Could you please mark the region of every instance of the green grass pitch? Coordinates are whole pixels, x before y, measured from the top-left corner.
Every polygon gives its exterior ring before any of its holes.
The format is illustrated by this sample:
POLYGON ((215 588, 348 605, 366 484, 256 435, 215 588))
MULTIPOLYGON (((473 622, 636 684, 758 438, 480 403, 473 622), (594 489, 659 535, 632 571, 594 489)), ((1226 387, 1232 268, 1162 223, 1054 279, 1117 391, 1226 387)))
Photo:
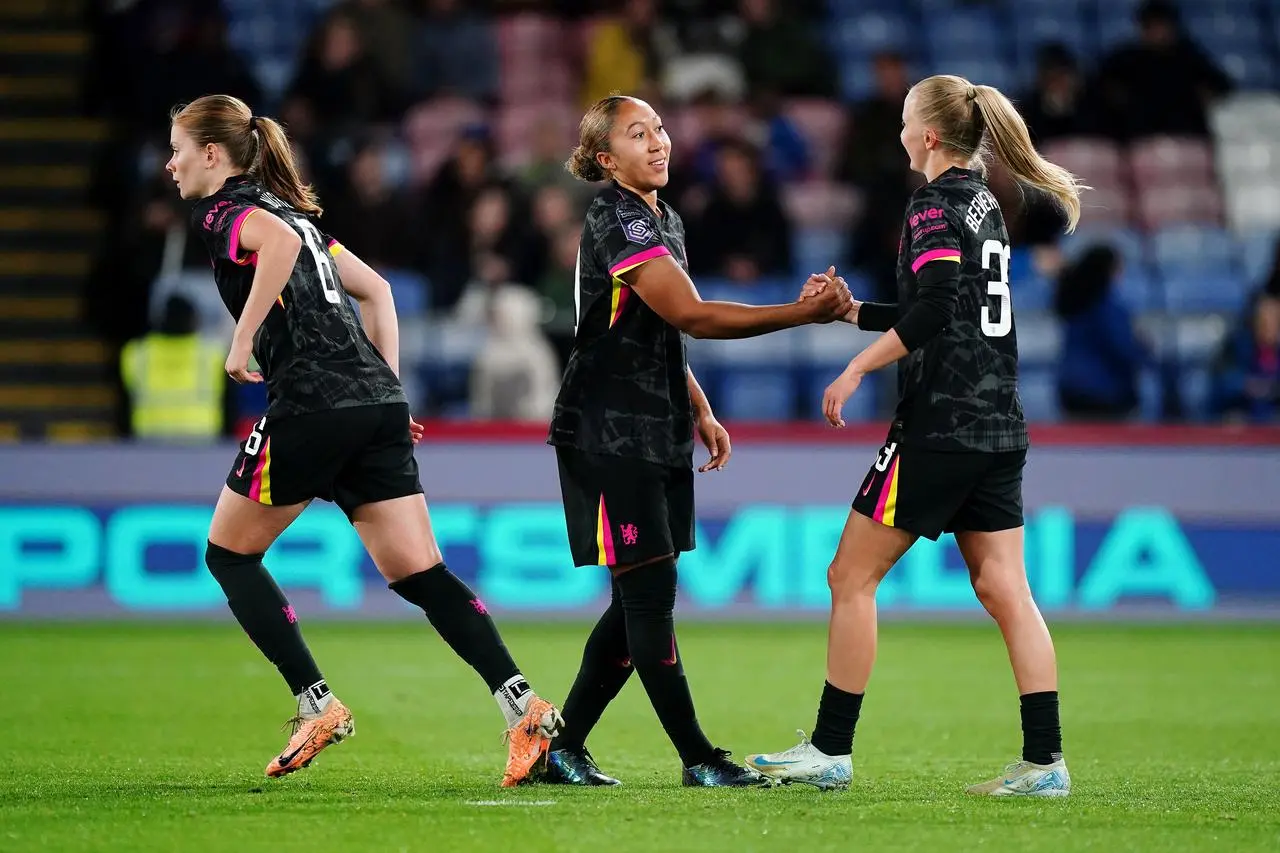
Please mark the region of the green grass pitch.
MULTIPOLYGON (((1020 748, 1016 696, 999 636, 992 625, 887 624, 855 747, 855 782, 848 792, 824 793, 800 786, 758 791, 681 789, 678 762, 634 677, 589 742, 602 767, 625 781, 622 789, 498 788, 504 756, 499 709, 478 681, 422 622, 363 625, 318 622, 303 626, 330 683, 355 713, 358 736, 324 753, 311 768, 281 781, 266 780, 261 771, 287 739, 278 727, 293 711, 279 678, 229 619, 209 624, 0 625, 0 689, 5 725, 0 738, 0 850, 255 851, 693 851, 1038 850, 1042 851, 1280 850, 1280 626, 1165 626, 1061 625, 1056 628, 1063 688, 1064 731, 1075 793, 1066 801, 996 801, 965 797, 963 785, 994 775, 1020 748)), ((822 680, 825 634, 823 624, 702 623, 683 626, 680 642, 703 724, 714 742, 736 753, 787 748, 811 725, 822 680)), ((576 672, 586 625, 508 622, 503 633, 537 690, 559 702, 576 672)))

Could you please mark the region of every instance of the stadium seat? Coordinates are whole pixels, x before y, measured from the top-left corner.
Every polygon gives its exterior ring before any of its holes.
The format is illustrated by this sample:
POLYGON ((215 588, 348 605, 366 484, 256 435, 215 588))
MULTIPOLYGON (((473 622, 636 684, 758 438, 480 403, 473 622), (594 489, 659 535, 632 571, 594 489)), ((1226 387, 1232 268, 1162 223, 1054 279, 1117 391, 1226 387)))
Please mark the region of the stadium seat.
POLYGON ((909 51, 914 47, 913 32, 914 28, 898 10, 867 10, 842 15, 835 21, 833 32, 833 46, 838 53, 851 55, 866 59, 883 50, 909 51))
POLYGON ((782 200, 784 208, 796 228, 819 227, 847 231, 860 209, 861 198, 853 188, 833 182, 810 181, 799 184, 790 184, 782 187, 782 200))
POLYGON ((517 167, 526 163, 531 154, 530 143, 540 125, 547 121, 554 121, 561 131, 565 150, 569 151, 576 145, 578 115, 568 102, 554 100, 520 103, 507 103, 498 109, 496 119, 496 137, 499 157, 503 164, 509 167, 517 167))
POLYGON ((1237 260, 1236 244, 1226 230, 1219 227, 1188 225, 1175 225, 1157 232, 1151 236, 1152 258, 1157 269, 1162 275, 1206 271, 1213 273, 1236 270, 1237 260))
POLYGON ((1094 228, 1109 226, 1122 228, 1127 227, 1133 222, 1133 202, 1128 190, 1117 186, 1113 187, 1099 185, 1084 194, 1081 199, 1081 224, 1094 228))
POLYGON ((460 132, 469 125, 486 122, 486 113, 478 104, 462 98, 444 97, 418 104, 407 113, 403 126, 404 135, 410 151, 412 180, 417 183, 429 180, 447 158, 460 132))
POLYGON ((1280 237, 1280 230, 1273 228, 1246 231, 1237 237, 1237 243, 1241 270, 1248 288, 1253 289, 1259 287, 1270 274, 1275 263, 1277 241, 1280 237))
POLYGON ((1230 48, 1218 48, 1213 56, 1238 87, 1248 90, 1266 90, 1271 88, 1275 81, 1275 65, 1271 56, 1262 48, 1246 49, 1237 46, 1230 48))
POLYGON ((1019 371, 1019 395, 1026 419, 1033 423, 1055 422, 1060 419, 1060 406, 1058 396, 1056 378, 1051 370, 1019 371))
POLYGON ((1063 236, 1060 243, 1061 250, 1068 260, 1076 259, 1091 247, 1097 245, 1109 245, 1120 253, 1126 266, 1141 266, 1147 263, 1146 241, 1141 233, 1129 228, 1099 228, 1094 223, 1083 224, 1075 233, 1063 236))
POLYGON ((831 265, 835 265, 840 274, 844 275, 845 259, 846 232, 834 229, 820 228, 804 228, 795 230, 793 250, 795 265, 795 274, 802 279, 815 272, 823 272, 831 265))
POLYGON ((715 410, 719 418, 726 420, 787 421, 796 417, 799 394, 794 372, 790 369, 767 366, 746 368, 736 367, 725 369, 716 382, 715 410))
POLYGON ((1229 330, 1229 322, 1224 315, 1185 316, 1177 318, 1174 330, 1175 353, 1179 363, 1206 366, 1215 358, 1223 343, 1229 330))
POLYGON ((1137 199, 1138 205, 1138 219, 1147 228, 1153 230, 1169 225, 1184 223, 1215 225, 1222 221, 1223 208, 1222 200, 1216 187, 1205 185, 1160 184, 1147 186, 1139 191, 1137 199))
POLYGON ((429 281, 421 275, 411 270, 390 269, 382 269, 378 271, 390 285, 398 314, 402 316, 425 316, 431 309, 431 294, 429 281))
POLYGON ((1227 313, 1238 312, 1245 302, 1247 290, 1243 276, 1230 271, 1215 273, 1205 270, 1200 272, 1192 271, 1163 276, 1163 289, 1166 308, 1171 312, 1181 314, 1200 312, 1220 312, 1227 313))
POLYGON ((1232 229, 1238 233, 1280 228, 1280 181, 1273 177, 1263 182, 1245 186, 1228 188, 1229 194, 1227 202, 1229 223, 1232 229))
POLYGON ((1180 137, 1160 136, 1134 141, 1129 152, 1129 159, 1136 185, 1166 183, 1196 184, 1213 182, 1213 155, 1211 146, 1206 140, 1180 137))
POLYGON ((1074 173, 1096 189, 1114 190, 1122 185, 1123 159, 1120 149, 1113 141, 1090 137, 1076 137, 1050 141, 1043 146, 1043 153, 1045 157, 1074 173))
POLYGON ((1019 312, 1015 301, 1016 330, 1018 343, 1019 364, 1031 368, 1050 368, 1056 363, 1060 355, 1062 343, 1062 328, 1057 319, 1048 313, 1027 310, 1019 312))

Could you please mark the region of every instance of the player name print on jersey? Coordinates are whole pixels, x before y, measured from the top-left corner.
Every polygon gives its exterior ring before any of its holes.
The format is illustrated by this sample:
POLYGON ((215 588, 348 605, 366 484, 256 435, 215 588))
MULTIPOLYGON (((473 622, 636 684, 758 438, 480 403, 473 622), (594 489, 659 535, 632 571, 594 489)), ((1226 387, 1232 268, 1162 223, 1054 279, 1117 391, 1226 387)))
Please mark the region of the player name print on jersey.
POLYGON ((957 263, 958 276, 954 318, 943 332, 902 359, 898 365, 900 399, 896 419, 902 444, 941 450, 999 452, 1027 447, 1026 425, 1017 391, 1017 342, 1008 272, 1009 240, 999 205, 978 173, 954 168, 914 192, 903 222, 897 271, 900 310, 903 314, 917 298, 917 275, 930 263, 957 263))
POLYGON ((319 230, 314 221, 279 199, 246 175, 232 176, 217 193, 196 203, 190 221, 208 249, 219 293, 232 316, 239 321, 256 274, 257 256, 240 246, 240 233, 255 210, 267 210, 293 229, 303 243, 286 286, 255 337, 254 356, 263 372, 268 394, 268 415, 276 417, 359 406, 406 402, 398 379, 364 332, 355 310, 341 292, 341 283, 334 256, 342 246, 319 230))

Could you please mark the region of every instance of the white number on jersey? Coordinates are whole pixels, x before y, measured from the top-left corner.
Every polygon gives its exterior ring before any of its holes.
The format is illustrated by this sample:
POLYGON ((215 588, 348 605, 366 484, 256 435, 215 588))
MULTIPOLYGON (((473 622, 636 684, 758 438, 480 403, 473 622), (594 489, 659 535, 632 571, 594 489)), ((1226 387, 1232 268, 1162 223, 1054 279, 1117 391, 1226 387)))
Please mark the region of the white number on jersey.
POLYGON ((341 304, 341 293, 329 264, 330 257, 322 242, 318 229, 308 219, 297 217, 292 220, 302 233, 304 244, 310 252, 315 262, 322 289, 326 300, 333 304, 341 304))
POLYGON ((1008 335, 1012 328, 1012 319, 1011 296, 1008 280, 1008 269, 1010 261, 1011 248, 994 239, 985 241, 982 248, 982 266, 985 271, 992 271, 992 259, 999 258, 998 279, 988 281, 987 294, 999 299, 999 319, 992 323, 990 307, 985 304, 981 310, 981 332, 988 337, 1002 337, 1008 335))

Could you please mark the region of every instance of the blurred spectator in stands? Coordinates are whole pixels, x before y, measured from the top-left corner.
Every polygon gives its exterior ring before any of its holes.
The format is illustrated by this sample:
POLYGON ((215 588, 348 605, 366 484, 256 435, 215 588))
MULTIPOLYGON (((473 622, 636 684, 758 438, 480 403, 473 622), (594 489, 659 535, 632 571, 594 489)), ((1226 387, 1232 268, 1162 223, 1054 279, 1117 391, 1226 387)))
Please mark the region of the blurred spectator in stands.
POLYGON ((586 49, 585 77, 582 98, 584 104, 590 104, 615 91, 650 99, 656 98, 666 61, 681 52, 674 29, 660 20, 656 15, 655 0, 619 0, 616 14, 599 22, 592 28, 586 49))
POLYGON ((488 339, 472 366, 470 381, 470 414, 474 419, 546 422, 550 417, 561 379, 560 367, 553 348, 541 331, 541 300, 535 293, 520 285, 500 284, 489 290, 487 302, 488 339))
POLYGON ((1121 420, 1133 413, 1139 404, 1138 383, 1141 369, 1155 365, 1151 353, 1135 332, 1134 319, 1129 309, 1117 296, 1114 285, 1121 272, 1121 258, 1112 247, 1099 245, 1090 248, 1078 259, 1065 267, 1057 282, 1055 311, 1063 323, 1064 337, 1058 372, 1058 390, 1061 409, 1070 417, 1099 420, 1121 420))
POLYGON ((424 19, 419 29, 415 47, 417 56, 415 90, 421 98, 452 94, 488 102, 496 100, 499 88, 500 52, 493 24, 476 11, 466 8, 460 0, 420 0, 424 19))
POLYGON ((476 125, 465 129, 455 146, 453 154, 428 186, 423 197, 422 238, 429 258, 433 300, 436 308, 450 308, 455 304, 471 274, 471 236, 468 212, 483 189, 493 185, 505 186, 505 182, 497 166, 493 143, 487 127, 476 125))
POLYGON ((1249 299, 1238 321, 1224 342, 1213 364, 1210 399, 1210 411, 1214 416, 1231 420, 1271 421, 1280 409, 1280 344, 1270 323, 1264 307, 1268 298, 1265 293, 1256 293, 1249 299))
POLYGON ((837 178, 864 189, 887 171, 903 172, 907 169, 906 158, 900 139, 903 103, 911 83, 908 68, 902 56, 892 51, 877 53, 873 61, 876 93, 850 108, 843 148, 837 164, 837 178))
POLYGON ((811 166, 811 157, 808 143, 798 127, 783 111, 783 102, 777 93, 766 89, 754 93, 749 105, 751 121, 746 129, 746 137, 761 153, 761 163, 764 173, 771 179, 780 183, 797 181, 807 177, 811 166))
POLYGON ((551 236, 549 256, 542 276, 537 283, 537 291, 549 302, 550 312, 544 327, 556 351, 560 363, 566 363, 572 347, 576 321, 576 269, 581 229, 579 223, 570 223, 563 226, 551 236))
POLYGON ((202 337, 197 330, 197 318, 194 306, 181 296, 168 298, 161 323, 154 331, 125 345, 121 357, 121 374, 129 400, 131 433, 135 438, 171 440, 209 440, 222 434, 225 421, 227 378, 224 368, 227 346, 202 337))
POLYGON ((347 136, 360 133, 368 123, 396 118, 397 99, 389 81, 383 79, 376 64, 369 54, 351 17, 341 13, 333 13, 319 26, 310 40, 288 96, 291 113, 304 112, 304 120, 324 136, 347 136))
POLYGON ((378 71, 379 76, 394 94, 400 108, 407 106, 412 87, 413 73, 412 36, 417 22, 399 0, 344 0, 336 9, 350 18, 357 28, 362 44, 378 71))
POLYGON ((1098 74, 1107 130, 1121 139, 1163 134, 1208 136, 1206 110, 1211 100, 1231 90, 1231 80, 1188 36, 1182 26, 1178 9, 1170 0, 1147 0, 1136 12, 1140 33, 1138 41, 1121 47, 1102 60, 1098 74))
POLYGON ((365 262, 378 269, 409 269, 422 273, 427 271, 427 257, 423 248, 422 229, 416 207, 405 193, 388 179, 385 145, 375 139, 366 139, 359 144, 347 167, 347 179, 338 190, 322 198, 326 211, 322 221, 326 232, 341 235, 341 242, 365 262))
POLYGON ((711 188, 706 207, 694 221, 690 241, 699 247, 692 257, 694 271, 706 275, 723 276, 740 282, 751 282, 763 276, 787 276, 792 270, 791 226, 782 208, 776 186, 762 174, 757 152, 746 142, 725 142, 716 154, 716 182, 711 188))
POLYGON ((837 87, 837 77, 834 65, 825 47, 812 30, 808 22, 773 0, 740 0, 739 11, 746 28, 738 48, 738 57, 744 69, 749 91, 773 90, 784 96, 835 96, 837 87))
POLYGON ((1042 44, 1037 53, 1037 74, 1034 88, 1020 101, 1020 110, 1038 146, 1057 138, 1096 134, 1099 129, 1090 99, 1086 95, 1075 57, 1065 45, 1057 42, 1042 44))

